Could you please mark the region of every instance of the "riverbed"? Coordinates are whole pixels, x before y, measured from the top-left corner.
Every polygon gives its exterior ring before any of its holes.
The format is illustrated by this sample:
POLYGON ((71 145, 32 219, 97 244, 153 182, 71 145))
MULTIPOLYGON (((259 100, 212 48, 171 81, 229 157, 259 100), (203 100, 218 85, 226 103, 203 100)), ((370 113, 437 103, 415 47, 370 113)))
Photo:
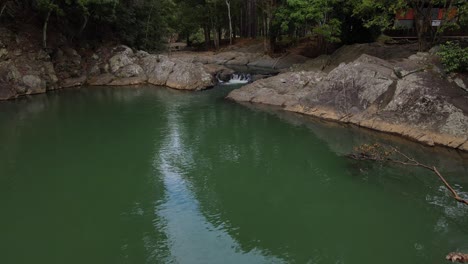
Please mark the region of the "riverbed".
POLYGON ((452 150, 432 148, 371 131, 324 122, 271 108, 237 104, 224 99, 228 92, 239 86, 224 86, 202 92, 181 92, 162 87, 145 86, 105 88, 89 87, 36 96, 0 103, 0 263, 344 263, 348 264, 387 263, 443 263, 446 253, 453 251, 468 251, 468 208, 452 199, 437 177, 421 169, 354 161, 345 156, 361 143, 385 142, 395 145, 414 157, 438 167, 462 196, 468 196, 468 159, 466 155, 452 150))

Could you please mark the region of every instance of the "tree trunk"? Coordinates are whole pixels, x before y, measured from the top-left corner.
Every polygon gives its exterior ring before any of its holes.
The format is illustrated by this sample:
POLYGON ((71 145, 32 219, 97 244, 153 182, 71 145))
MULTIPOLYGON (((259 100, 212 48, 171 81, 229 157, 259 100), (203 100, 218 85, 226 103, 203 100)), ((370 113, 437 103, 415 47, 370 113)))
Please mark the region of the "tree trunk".
POLYGON ((49 10, 46 17, 43 27, 43 48, 46 49, 47 47, 47 29, 49 20, 52 10, 53 9, 49 9, 49 10))
POLYGON ((78 36, 81 36, 83 32, 87 25, 89 18, 89 16, 88 15, 84 15, 84 20, 82 26, 81 26, 79 31, 78 36))
POLYGON ((419 51, 423 51, 427 48, 426 41, 426 35, 430 26, 431 26, 432 16, 432 11, 433 3, 431 2, 430 1, 427 7, 425 5, 425 1, 422 1, 420 5, 413 5, 414 15, 417 34, 418 40, 418 47, 419 51))
POLYGON ((4 11, 5 10, 8 3, 8 2, 9 1, 5 2, 0 12, 0 19, 2 15, 3 15, 4 11))
POLYGON ((149 13, 148 14, 146 26, 145 33, 145 40, 144 44, 146 49, 148 49, 147 42, 148 44, 148 36, 150 23, 151 19, 151 15, 153 10, 154 5, 151 5, 151 8, 149 13))
POLYGON ((263 26, 264 38, 263 36, 264 42, 263 40, 264 46, 264 53, 267 54, 271 51, 270 50, 268 43, 268 37, 266 31, 267 33, 267 17, 265 16, 263 16, 263 26))
POLYGON ((220 25, 218 28, 218 49, 219 47, 219 46, 222 40, 222 29, 220 25))
POLYGON ((210 42, 209 34, 210 34, 208 26, 205 25, 203 28, 205 41, 205 46, 208 50, 210 42))
POLYGON ((232 21, 230 5, 230 0, 225 0, 227 7, 228 11, 229 27, 229 37, 230 45, 234 44, 233 43, 232 40, 233 32, 232 25, 232 21))

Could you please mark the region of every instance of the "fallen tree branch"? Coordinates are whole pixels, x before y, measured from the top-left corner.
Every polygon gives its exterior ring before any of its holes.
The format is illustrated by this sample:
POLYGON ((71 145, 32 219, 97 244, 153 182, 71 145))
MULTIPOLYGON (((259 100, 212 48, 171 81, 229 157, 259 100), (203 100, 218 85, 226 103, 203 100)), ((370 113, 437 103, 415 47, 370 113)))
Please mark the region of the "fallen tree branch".
POLYGON ((382 162, 389 162, 398 164, 402 165, 411 166, 421 167, 431 171, 438 176, 445 186, 451 193, 453 198, 458 202, 468 205, 468 200, 462 198, 448 182, 442 175, 435 166, 430 166, 419 162, 413 158, 403 153, 396 148, 392 146, 386 146, 379 144, 367 145, 369 144, 364 144, 359 146, 354 149, 354 153, 350 154, 349 157, 358 160, 368 160, 382 162))
POLYGON ((455 252, 451 252, 446 256, 446 260, 448 260, 452 262, 467 263, 468 263, 468 254, 461 253, 455 252))
MULTIPOLYGON (((435 166, 431 166, 421 163, 415 159, 405 154, 393 146, 385 146, 377 143, 372 145, 364 144, 354 148, 354 152, 348 156, 351 158, 358 160, 367 160, 381 162, 389 162, 402 165, 420 167, 432 171, 443 183, 446 189, 450 191, 451 195, 456 201, 466 205, 468 205, 468 201, 462 198, 443 176, 435 166)), ((468 253, 451 252, 446 256, 446 260, 462 263, 468 263, 468 253)))

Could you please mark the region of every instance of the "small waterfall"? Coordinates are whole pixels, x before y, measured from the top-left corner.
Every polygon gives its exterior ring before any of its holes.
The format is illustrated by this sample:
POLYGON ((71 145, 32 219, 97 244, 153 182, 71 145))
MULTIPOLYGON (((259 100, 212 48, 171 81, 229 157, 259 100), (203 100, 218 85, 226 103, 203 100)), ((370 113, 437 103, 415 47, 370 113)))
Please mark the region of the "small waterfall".
POLYGON ((218 77, 218 81, 221 81, 219 82, 226 85, 237 84, 245 84, 250 82, 252 78, 251 79, 251 74, 239 73, 235 73, 234 75, 233 73, 229 81, 225 82, 222 82, 218 77))

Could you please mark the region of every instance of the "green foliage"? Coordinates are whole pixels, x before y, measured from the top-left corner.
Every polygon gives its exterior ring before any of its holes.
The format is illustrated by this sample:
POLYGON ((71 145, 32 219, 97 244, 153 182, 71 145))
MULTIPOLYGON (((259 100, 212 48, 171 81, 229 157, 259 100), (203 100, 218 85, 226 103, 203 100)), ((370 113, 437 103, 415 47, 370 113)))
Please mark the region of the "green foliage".
POLYGON ((439 55, 444 66, 447 72, 464 72, 468 71, 468 47, 462 48, 458 43, 450 42, 450 41, 440 46, 440 50, 437 54, 439 55))
POLYGON ((410 6, 408 5, 408 1, 404 0, 353 0, 353 12, 354 16, 359 17, 363 20, 365 26, 369 28, 375 26, 382 29, 386 29, 392 27, 393 25, 395 15, 398 11, 407 10, 410 6))
POLYGON ((298 27, 302 25, 309 25, 312 32, 322 37, 329 42, 340 42, 341 26, 341 21, 332 17, 334 5, 341 1, 333 0, 287 0, 286 5, 283 6, 277 9, 274 23, 280 26, 283 31, 287 31, 292 27, 298 27))
POLYGON ((341 28, 340 30, 341 22, 337 19, 331 19, 328 23, 320 24, 316 26, 313 30, 313 32, 320 36, 321 36, 327 41, 333 43, 337 43, 341 41, 339 37, 341 33, 341 28))
POLYGON ((117 6, 116 12, 117 16, 114 22, 119 38, 126 44, 130 46, 151 51, 164 49, 164 44, 167 43, 167 37, 171 32, 171 25, 174 23, 171 15, 175 6, 171 0, 147 0, 136 4, 131 1, 127 3, 122 3, 117 6))
POLYGON ((53 12, 57 14, 58 15, 62 16, 64 15, 64 11, 63 10, 55 1, 51 0, 38 0, 37 3, 38 6, 40 11, 44 13, 53 12))

